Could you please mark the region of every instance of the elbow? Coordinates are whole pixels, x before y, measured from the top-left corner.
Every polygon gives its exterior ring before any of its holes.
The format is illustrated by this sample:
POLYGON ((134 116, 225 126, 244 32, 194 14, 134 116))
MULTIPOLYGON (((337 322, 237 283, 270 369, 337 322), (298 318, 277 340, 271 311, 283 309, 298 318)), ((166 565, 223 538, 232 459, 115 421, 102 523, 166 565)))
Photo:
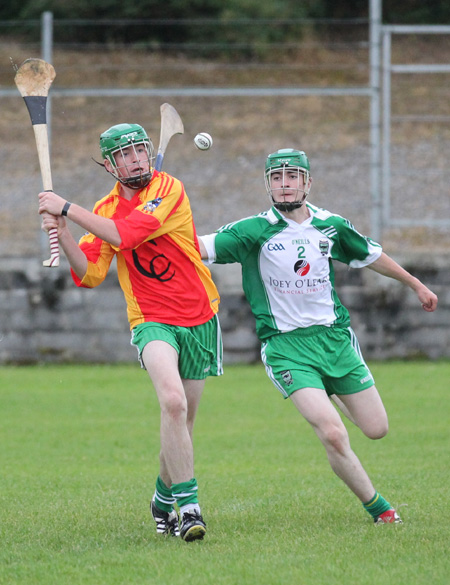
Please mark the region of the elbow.
POLYGON ((119 231, 116 227, 112 234, 110 236, 109 241, 108 243, 112 246, 118 249, 124 249, 122 243, 123 245, 123 240, 119 231))
POLYGON ((122 240, 119 235, 117 238, 112 238, 110 242, 109 242, 114 248, 121 249, 127 249, 122 246, 122 240))
POLYGON ((119 225, 121 220, 113 221, 115 220, 108 220, 113 222, 113 228, 108 230, 108 237, 106 241, 112 246, 117 249, 128 249, 128 246, 123 246, 123 239, 120 232, 119 225))

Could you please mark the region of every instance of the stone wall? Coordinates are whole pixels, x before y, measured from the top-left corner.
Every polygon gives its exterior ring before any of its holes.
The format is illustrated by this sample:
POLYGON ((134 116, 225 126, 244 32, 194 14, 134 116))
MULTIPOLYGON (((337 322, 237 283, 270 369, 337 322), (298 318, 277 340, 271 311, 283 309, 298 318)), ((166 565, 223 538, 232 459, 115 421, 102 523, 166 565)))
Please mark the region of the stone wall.
MULTIPOLYGON (((66 262, 58 269, 43 269, 37 259, 0 259, 0 363, 91 362, 126 362, 136 360, 136 350, 130 346, 130 336, 125 311, 125 302, 116 280, 116 275, 112 272, 100 287, 91 290, 74 287, 66 262)), ((434 290, 440 299, 438 311, 431 314, 423 311, 413 292, 395 281, 382 277, 368 269, 353 270, 336 263, 336 281, 340 297, 349 310, 352 318, 352 326, 356 333, 366 359, 373 360, 396 358, 424 358, 434 359, 450 357, 450 261, 444 257, 416 257, 395 259, 434 290)), ((259 360, 259 344, 255 335, 254 321, 242 292, 239 266, 213 266, 213 274, 222 296, 220 319, 224 337, 225 363, 250 362, 259 360)))

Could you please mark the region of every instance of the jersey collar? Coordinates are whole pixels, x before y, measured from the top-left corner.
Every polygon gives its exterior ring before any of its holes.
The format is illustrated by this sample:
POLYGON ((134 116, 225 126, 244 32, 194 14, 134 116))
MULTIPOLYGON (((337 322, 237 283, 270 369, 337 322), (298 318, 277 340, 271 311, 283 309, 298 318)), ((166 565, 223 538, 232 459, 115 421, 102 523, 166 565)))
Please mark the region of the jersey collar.
POLYGON ((275 207, 271 207, 267 213, 267 219, 271 224, 275 224, 279 222, 280 221, 286 221, 284 217, 279 212, 275 207))
MULTIPOLYGON (((281 214, 275 207, 271 207, 267 214, 267 219, 271 224, 275 224, 282 221, 288 224, 293 223, 297 223, 288 219, 281 214)), ((296 225, 305 225, 311 222, 314 216, 317 209, 309 204, 306 204, 308 208, 310 214, 308 218, 301 224, 296 225)))

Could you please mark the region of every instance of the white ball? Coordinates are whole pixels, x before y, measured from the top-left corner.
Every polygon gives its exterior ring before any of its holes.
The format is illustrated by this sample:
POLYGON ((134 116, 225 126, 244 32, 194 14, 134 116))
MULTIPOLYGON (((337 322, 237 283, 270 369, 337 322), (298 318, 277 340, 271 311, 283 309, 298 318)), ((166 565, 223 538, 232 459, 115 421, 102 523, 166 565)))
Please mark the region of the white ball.
POLYGON ((197 147, 201 150, 207 150, 212 146, 213 142, 213 140, 209 133, 202 132, 202 133, 197 134, 194 139, 194 142, 197 147))

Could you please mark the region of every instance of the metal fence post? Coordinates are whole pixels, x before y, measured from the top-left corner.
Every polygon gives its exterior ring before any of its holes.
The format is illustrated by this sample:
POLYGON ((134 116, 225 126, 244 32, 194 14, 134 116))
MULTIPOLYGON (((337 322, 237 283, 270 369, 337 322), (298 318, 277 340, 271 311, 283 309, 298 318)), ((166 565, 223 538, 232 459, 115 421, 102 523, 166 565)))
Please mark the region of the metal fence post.
POLYGON ((388 226, 390 219, 390 210, 391 206, 390 195, 391 169, 390 161, 391 147, 391 35, 390 31, 383 31, 383 129, 382 153, 383 199, 383 222, 384 226, 388 226))
MULTIPOLYGON (((49 63, 52 62, 53 36, 53 13, 46 11, 41 16, 41 55, 43 60, 49 63)), ((51 154, 52 121, 52 105, 51 92, 49 92, 46 103, 47 111, 47 125, 49 149, 51 154)), ((40 228, 39 239, 42 257, 46 256, 48 249, 48 236, 40 228)))
MULTIPOLYGON (((41 19, 41 49, 42 59, 48 63, 52 63, 53 41, 53 13, 47 11, 42 14, 41 19)), ((47 100, 47 122, 49 138, 49 145, 51 142, 51 94, 50 91, 47 100)))
POLYGON ((381 0, 370 0, 369 6, 370 16, 370 85, 371 89, 370 108, 370 134, 371 162, 370 177, 372 209, 371 226, 371 235, 373 239, 380 242, 382 237, 382 220, 381 197, 380 181, 381 171, 381 146, 380 105, 380 38, 382 11, 382 7, 381 0))

